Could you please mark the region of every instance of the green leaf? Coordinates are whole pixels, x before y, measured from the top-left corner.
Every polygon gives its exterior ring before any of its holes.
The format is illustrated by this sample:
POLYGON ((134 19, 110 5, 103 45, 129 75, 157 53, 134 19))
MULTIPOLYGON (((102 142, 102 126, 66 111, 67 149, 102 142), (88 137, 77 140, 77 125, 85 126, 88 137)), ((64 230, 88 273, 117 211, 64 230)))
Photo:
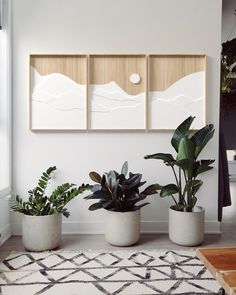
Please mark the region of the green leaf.
POLYGON ((169 184, 165 186, 162 186, 161 192, 160 193, 160 197, 163 197, 161 198, 168 196, 170 196, 179 192, 179 191, 178 187, 174 184, 169 184))
POLYGON ((171 154, 165 153, 155 153, 157 154, 153 154, 145 156, 144 159, 159 159, 164 161, 165 163, 174 162, 175 160, 171 154))
POLYGON ((194 167, 193 171, 194 170, 193 174, 196 179, 196 176, 200 174, 208 171, 214 168, 211 166, 210 165, 216 160, 201 160, 194 163, 194 167))
POLYGON ((151 185, 146 188, 145 189, 141 194, 141 195, 145 195, 146 196, 158 193, 158 191, 162 189, 162 188, 163 187, 158 184, 155 184, 151 185))
POLYGON ((93 171, 89 173, 90 178, 95 182, 100 184, 102 179, 100 175, 96 172, 93 171))
POLYGON ((209 141, 213 136, 214 134, 214 126, 213 124, 209 124, 204 127, 196 132, 191 138, 192 141, 195 145, 195 158, 199 157, 198 156, 209 141))
POLYGON ((126 160, 123 165, 121 171, 121 175, 122 173, 125 177, 127 175, 128 171, 128 163, 126 160))
POLYGON ((194 159, 194 151, 195 151, 193 142, 187 137, 185 136, 180 140, 178 153, 177 156, 177 160, 182 160, 186 159, 192 162, 194 159))
POLYGON ((56 166, 51 166, 53 167, 49 167, 46 171, 46 174, 49 175, 57 169, 56 166))
POLYGON ((190 168, 191 168, 192 164, 192 161, 191 161, 187 159, 181 159, 183 160, 179 160, 175 161, 175 165, 179 167, 184 170, 186 170, 190 168))
POLYGON ((201 166, 197 169, 196 174, 196 176, 200 174, 208 171, 214 168, 211 166, 201 166))
POLYGON ((174 148, 178 154, 179 147, 179 144, 182 138, 188 135, 189 134, 189 130, 192 123, 195 117, 191 116, 189 117, 179 125, 175 131, 171 140, 171 143, 174 148))

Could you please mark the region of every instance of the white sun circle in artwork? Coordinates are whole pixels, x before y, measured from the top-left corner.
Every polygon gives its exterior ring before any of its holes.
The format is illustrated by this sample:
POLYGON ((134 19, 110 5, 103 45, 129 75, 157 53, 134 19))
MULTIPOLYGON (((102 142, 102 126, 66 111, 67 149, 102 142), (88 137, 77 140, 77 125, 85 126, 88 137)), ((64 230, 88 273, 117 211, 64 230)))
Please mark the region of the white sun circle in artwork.
POLYGON ((139 74, 135 73, 134 73, 130 75, 130 82, 134 84, 138 84, 141 80, 141 78, 139 74))

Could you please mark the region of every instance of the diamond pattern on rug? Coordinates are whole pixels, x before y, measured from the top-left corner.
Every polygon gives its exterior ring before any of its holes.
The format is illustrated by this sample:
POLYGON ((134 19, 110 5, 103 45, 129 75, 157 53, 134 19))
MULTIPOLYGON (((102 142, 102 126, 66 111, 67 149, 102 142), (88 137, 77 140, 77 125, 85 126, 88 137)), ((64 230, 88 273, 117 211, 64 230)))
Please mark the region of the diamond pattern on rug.
POLYGON ((205 294, 214 295, 221 294, 220 286, 196 256, 194 251, 189 251, 152 250, 132 252, 127 251, 111 252, 98 252, 94 251, 76 252, 70 252, 16 253, 12 254, 0 264, 0 295, 17 295, 22 294, 27 295, 40 294, 47 295, 51 294, 76 295, 127 295, 182 294, 188 294, 200 295, 205 294))

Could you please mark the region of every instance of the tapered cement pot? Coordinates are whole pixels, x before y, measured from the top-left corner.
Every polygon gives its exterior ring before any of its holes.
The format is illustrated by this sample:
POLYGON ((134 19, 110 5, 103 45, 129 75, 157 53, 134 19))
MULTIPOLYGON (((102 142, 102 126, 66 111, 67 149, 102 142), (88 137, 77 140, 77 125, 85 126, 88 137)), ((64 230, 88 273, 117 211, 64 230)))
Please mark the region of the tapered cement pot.
POLYGON ((170 207, 169 210, 169 236, 170 240, 177 244, 185 246, 194 246, 198 245, 202 243, 204 239, 204 226, 205 212, 203 208, 199 206, 194 207, 194 212, 185 212, 177 211, 170 207))
POLYGON ((43 251, 55 249, 59 246, 61 238, 62 224, 62 214, 52 214, 54 215, 37 216, 23 215, 22 226, 22 234, 23 244, 26 250, 33 251, 43 251))
POLYGON ((107 241, 111 244, 117 246, 129 246, 134 244, 138 242, 140 235, 140 210, 128 212, 118 212, 106 210, 105 227, 105 236, 107 241))

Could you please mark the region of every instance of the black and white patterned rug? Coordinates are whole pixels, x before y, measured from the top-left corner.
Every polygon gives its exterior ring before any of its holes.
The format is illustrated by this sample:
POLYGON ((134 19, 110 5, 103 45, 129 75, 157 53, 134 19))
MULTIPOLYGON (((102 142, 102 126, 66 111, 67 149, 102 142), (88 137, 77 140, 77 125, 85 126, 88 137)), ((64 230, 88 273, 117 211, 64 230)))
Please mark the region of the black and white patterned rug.
POLYGON ((35 294, 68 295, 73 295, 77 294, 86 295, 113 295, 173 294, 187 294, 191 295, 202 294, 221 294, 219 285, 213 278, 196 256, 194 251, 179 251, 161 250, 131 252, 129 251, 109 252, 98 252, 94 251, 78 252, 56 252, 30 253, 13 253, 0 264, 0 294, 5 295, 31 295, 35 294))

